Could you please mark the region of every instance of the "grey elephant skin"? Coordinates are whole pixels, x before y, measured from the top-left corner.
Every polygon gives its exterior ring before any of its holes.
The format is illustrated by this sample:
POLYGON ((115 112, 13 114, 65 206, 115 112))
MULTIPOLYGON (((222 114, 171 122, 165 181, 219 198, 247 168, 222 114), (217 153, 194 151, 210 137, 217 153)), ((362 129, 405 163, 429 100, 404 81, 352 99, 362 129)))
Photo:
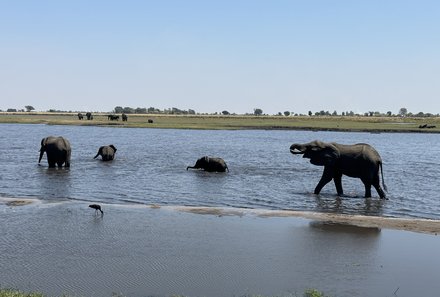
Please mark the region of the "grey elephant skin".
POLYGON ((116 151, 117 151, 116 147, 113 145, 109 145, 107 146, 101 146, 98 151, 94 159, 101 155, 102 159, 102 161, 110 161, 114 159, 116 151))
POLYGON ((362 143, 351 145, 346 145, 335 143, 327 143, 316 140, 309 143, 301 144, 292 144, 289 151, 293 154, 302 154, 304 158, 310 159, 310 163, 319 166, 324 166, 324 171, 321 178, 314 191, 315 194, 319 194, 322 188, 333 179, 335 184, 338 195, 343 195, 343 191, 341 179, 343 175, 356 178, 360 178, 365 187, 365 198, 371 197, 371 185, 375 188, 381 198, 386 200, 386 195, 380 185, 379 169, 381 170, 382 178, 382 184, 386 192, 387 191, 383 177, 382 160, 379 154, 372 146, 362 143))
POLYGON ((44 153, 46 152, 49 168, 54 168, 57 164, 59 168, 63 166, 70 167, 71 153, 71 149, 70 142, 65 138, 61 136, 57 137, 51 136, 42 139, 41 142, 40 155, 38 163, 40 163, 44 153))
POLYGON ((194 166, 188 166, 187 169, 202 169, 208 172, 222 172, 229 171, 228 167, 225 162, 222 158, 205 156, 197 160, 194 166))

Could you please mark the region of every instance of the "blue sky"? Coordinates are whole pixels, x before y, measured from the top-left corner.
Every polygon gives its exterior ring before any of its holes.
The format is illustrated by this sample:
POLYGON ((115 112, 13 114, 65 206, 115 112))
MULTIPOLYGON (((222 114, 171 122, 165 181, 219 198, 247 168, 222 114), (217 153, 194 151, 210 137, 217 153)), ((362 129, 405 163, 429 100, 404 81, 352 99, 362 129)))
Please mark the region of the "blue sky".
POLYGON ((288 110, 299 113, 326 110, 365 112, 376 111, 397 113, 402 106, 413 112, 440 113, 440 1, 293 1, 94 1, 0 1, 0 109, 15 108, 20 109, 29 104, 42 111, 50 109, 72 110, 111 111, 115 106, 193 109, 199 112, 220 112, 224 110, 237 113, 253 112, 253 108, 261 108, 265 113, 272 114, 288 110))

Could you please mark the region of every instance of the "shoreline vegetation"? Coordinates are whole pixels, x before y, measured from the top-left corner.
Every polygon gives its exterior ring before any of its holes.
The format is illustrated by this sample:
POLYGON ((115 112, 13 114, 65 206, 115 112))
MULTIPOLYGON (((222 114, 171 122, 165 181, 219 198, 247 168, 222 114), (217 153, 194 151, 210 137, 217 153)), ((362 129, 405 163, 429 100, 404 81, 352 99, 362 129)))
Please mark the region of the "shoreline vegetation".
POLYGON ((128 120, 123 122, 120 115, 120 120, 109 120, 108 116, 113 113, 93 113, 93 120, 78 119, 78 113, 32 112, 0 112, 0 123, 38 124, 59 125, 106 126, 134 128, 190 129, 211 130, 241 130, 248 129, 271 130, 298 130, 321 131, 362 132, 379 133, 383 132, 418 133, 440 133, 440 117, 423 117, 377 116, 370 117, 364 116, 269 116, 263 115, 259 116, 251 115, 175 115, 153 114, 128 114, 128 120))
MULTIPOLYGON (((26 292, 16 289, 12 289, 7 288, 3 289, 0 289, 0 297, 45 297, 48 296, 44 294, 39 292, 26 292)), ((288 297, 324 297, 328 296, 323 294, 322 292, 315 289, 308 289, 301 295, 295 294, 295 293, 287 295, 284 296, 288 297)), ((119 293, 119 294, 116 293, 111 295, 113 297, 124 297, 125 295, 119 293)), ((263 297, 265 296, 259 295, 244 295, 243 297, 263 297)), ((170 297, 186 297, 183 295, 170 295, 170 297)), ((67 297, 70 295, 63 295, 61 296, 67 297)))

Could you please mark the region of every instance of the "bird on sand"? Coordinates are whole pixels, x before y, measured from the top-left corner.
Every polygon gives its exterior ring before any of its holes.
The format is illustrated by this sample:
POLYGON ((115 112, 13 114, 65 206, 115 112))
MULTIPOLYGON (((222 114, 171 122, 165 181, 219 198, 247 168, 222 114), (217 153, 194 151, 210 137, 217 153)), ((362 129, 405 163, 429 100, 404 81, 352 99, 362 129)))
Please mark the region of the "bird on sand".
POLYGON ((100 211, 102 215, 104 212, 102 210, 100 205, 96 204, 92 204, 90 205, 89 206, 89 207, 95 209, 95 213, 98 211, 100 211))

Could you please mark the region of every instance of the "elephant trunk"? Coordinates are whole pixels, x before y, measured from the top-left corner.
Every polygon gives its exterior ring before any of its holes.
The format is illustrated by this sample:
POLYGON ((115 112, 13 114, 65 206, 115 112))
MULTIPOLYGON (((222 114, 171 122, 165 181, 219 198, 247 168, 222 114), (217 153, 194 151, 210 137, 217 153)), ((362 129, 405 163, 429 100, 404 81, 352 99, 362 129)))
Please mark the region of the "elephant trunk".
POLYGON ((40 154, 38 163, 40 163, 43 156, 44 152, 45 151, 43 147, 40 149, 40 154))
POLYGON ((293 154, 304 154, 306 149, 305 150, 304 146, 297 144, 292 144, 290 147, 290 152, 293 154))
POLYGON ((186 169, 186 170, 190 169, 194 169, 195 167, 188 166, 186 169))

